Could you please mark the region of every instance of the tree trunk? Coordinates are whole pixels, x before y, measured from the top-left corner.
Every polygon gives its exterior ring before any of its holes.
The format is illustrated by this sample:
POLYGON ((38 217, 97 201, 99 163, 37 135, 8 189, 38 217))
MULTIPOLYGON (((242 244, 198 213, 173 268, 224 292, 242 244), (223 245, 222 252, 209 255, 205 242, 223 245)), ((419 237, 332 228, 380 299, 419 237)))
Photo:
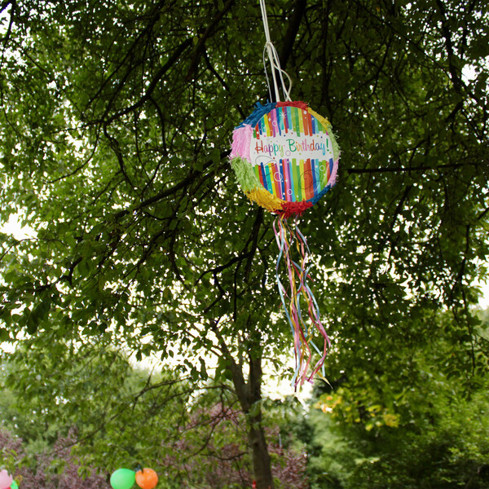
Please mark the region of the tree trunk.
MULTIPOLYGON (((271 461, 262 422, 261 392, 262 378, 262 352, 261 336, 258 330, 253 332, 252 341, 248 337, 247 352, 249 367, 249 375, 246 382, 245 378, 242 363, 237 363, 230 351, 224 339, 215 323, 211 327, 219 342, 222 353, 227 363, 241 408, 246 417, 247 423, 248 442, 252 455, 254 479, 256 483, 256 489, 274 489, 273 477, 271 467, 271 461)), ((254 229, 255 243, 258 238, 258 230, 263 218, 263 209, 259 209, 254 229)))
POLYGON ((257 489, 273 489, 274 485, 271 469, 271 461, 266 441, 261 418, 261 409, 259 417, 254 417, 249 419, 248 430, 248 436, 249 442, 252 452, 254 479, 255 478, 257 489))
POLYGON ((261 357, 261 350, 257 343, 257 348, 250 355, 250 369, 248 382, 245 381, 242 369, 230 356, 230 368, 232 375, 234 386, 242 409, 246 416, 247 420, 248 440, 252 455, 254 479, 256 483, 256 489, 274 489, 273 478, 271 468, 271 462, 262 422, 261 399, 261 386, 262 380, 261 357))

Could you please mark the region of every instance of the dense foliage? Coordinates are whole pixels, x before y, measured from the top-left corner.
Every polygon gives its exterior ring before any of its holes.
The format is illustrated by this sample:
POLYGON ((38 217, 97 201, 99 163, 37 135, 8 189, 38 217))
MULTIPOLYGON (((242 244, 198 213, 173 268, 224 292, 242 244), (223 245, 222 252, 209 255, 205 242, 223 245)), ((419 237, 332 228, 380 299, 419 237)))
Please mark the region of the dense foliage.
MULTIPOLYGON (((246 419, 228 385, 210 385, 196 394, 188 382, 133 369, 121 355, 107 350, 79 351, 75 354, 62 353, 58 348, 57 365, 69 359, 71 366, 57 371, 51 364, 50 354, 33 345, 28 355, 18 350, 2 368, 0 379, 2 394, 0 401, 0 466, 6 466, 27 489, 41 486, 46 489, 66 487, 71 489, 97 487, 109 489, 108 478, 117 468, 142 464, 153 467, 159 475, 159 487, 173 488, 209 487, 227 489, 251 486, 254 479, 246 434, 246 419), (23 375, 23 369, 29 369, 30 375, 23 375)), ((268 402, 266 430, 272 462, 272 472, 277 487, 287 489, 308 487, 304 447, 289 436, 286 427, 291 414, 297 410, 297 405, 268 402)))
MULTIPOLYGON (((331 392, 320 395, 309 415, 301 436, 308 441, 309 465, 312 487, 353 489, 396 488, 446 488, 465 487, 475 489, 487 487, 489 480, 489 445, 487 436, 489 417, 487 345, 489 338, 489 324, 486 320, 477 328, 486 341, 486 356, 476 352, 475 369, 469 364, 462 366, 473 385, 469 393, 458 373, 454 372, 452 364, 464 357, 463 351, 454 351, 443 324, 447 316, 436 320, 440 333, 415 349, 407 345, 396 353, 404 357, 406 366, 401 375, 387 372, 373 382, 360 385, 347 383, 331 392)), ((467 340, 465 347, 472 347, 467 340)))
MULTIPOLYGON (((264 429, 261 388, 265 369, 272 361, 279 367, 291 346, 287 324, 281 314, 274 274, 275 251, 271 216, 251 205, 238 189, 227 160, 232 130, 267 93, 262 64, 263 32, 258 5, 250 2, 181 0, 125 1, 4 1, 1 5, 2 32, 0 90, 0 221, 4 223, 13 215, 33 232, 22 240, 8 233, 0 234, 0 340, 19 346, 22 342, 52 353, 39 357, 38 368, 56 368, 60 376, 70 372, 70 352, 103 346, 128 351, 140 359, 150 354, 177 368, 175 377, 190 376, 193 387, 212 378, 218 385, 229 381, 246 420, 248 441, 258 489, 274 485, 264 429), (68 353, 65 361, 56 362, 58 348, 68 353)), ((488 3, 481 0, 370 1, 366 0, 275 0, 268 3, 270 29, 283 63, 294 82, 293 98, 305 101, 332 121, 342 151, 338 185, 300 221, 317 263, 315 292, 334 346, 326 367, 332 385, 350 389, 346 402, 381 406, 378 416, 397 424, 396 411, 379 400, 387 389, 390 400, 400 393, 399 385, 416 386, 422 377, 407 352, 421 351, 442 329, 445 346, 438 362, 467 398, 480 392, 488 351, 471 308, 479 296, 474 281, 484 277, 489 249, 487 238, 489 209, 488 78, 488 3)), ((26 384, 41 391, 50 374, 38 378, 25 371, 26 384)))

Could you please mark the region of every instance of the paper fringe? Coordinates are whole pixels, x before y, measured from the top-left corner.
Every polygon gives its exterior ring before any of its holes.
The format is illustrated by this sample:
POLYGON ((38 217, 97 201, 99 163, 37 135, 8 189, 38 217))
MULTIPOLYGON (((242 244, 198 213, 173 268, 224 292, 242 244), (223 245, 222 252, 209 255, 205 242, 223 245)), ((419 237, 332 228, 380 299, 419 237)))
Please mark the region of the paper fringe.
POLYGON ((273 224, 276 241, 279 248, 279 253, 276 264, 276 275, 279 292, 288 322, 291 328, 294 339, 295 373, 292 380, 295 390, 303 385, 306 380, 311 382, 316 374, 326 380, 324 374, 324 362, 330 346, 330 340, 321 322, 317 302, 307 282, 310 278, 307 266, 307 256, 309 251, 306 239, 299 230, 296 219, 290 227, 287 220, 284 216, 277 216, 273 224), (284 287, 280 279, 279 268, 283 258, 288 274, 288 288, 284 287), (291 252, 294 245, 298 251, 300 263, 293 261, 291 257, 291 252), (312 341, 317 332, 322 337, 322 350, 312 341), (310 323, 309 328, 304 312, 301 308, 301 298, 305 301, 308 319, 310 323), (313 365, 313 357, 314 351, 320 355, 319 360, 313 365))

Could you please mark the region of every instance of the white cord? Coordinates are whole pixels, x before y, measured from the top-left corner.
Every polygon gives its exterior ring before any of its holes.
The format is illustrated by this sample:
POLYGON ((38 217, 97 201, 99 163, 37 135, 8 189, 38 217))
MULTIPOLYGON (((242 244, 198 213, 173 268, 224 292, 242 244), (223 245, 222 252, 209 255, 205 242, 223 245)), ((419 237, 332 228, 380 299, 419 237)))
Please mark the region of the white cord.
POLYGON ((267 84, 271 101, 273 101, 273 97, 267 70, 266 55, 268 55, 268 60, 270 64, 274 88, 275 98, 276 103, 280 101, 280 97, 277 78, 277 72, 279 77, 282 90, 286 101, 291 101, 290 94, 292 86, 292 81, 289 75, 281 68, 278 54, 270 38, 268 22, 266 10, 265 0, 260 0, 260 4, 264 28, 266 41, 263 53, 263 60, 267 84), (285 85, 283 75, 287 77, 289 84, 287 89, 285 85))

